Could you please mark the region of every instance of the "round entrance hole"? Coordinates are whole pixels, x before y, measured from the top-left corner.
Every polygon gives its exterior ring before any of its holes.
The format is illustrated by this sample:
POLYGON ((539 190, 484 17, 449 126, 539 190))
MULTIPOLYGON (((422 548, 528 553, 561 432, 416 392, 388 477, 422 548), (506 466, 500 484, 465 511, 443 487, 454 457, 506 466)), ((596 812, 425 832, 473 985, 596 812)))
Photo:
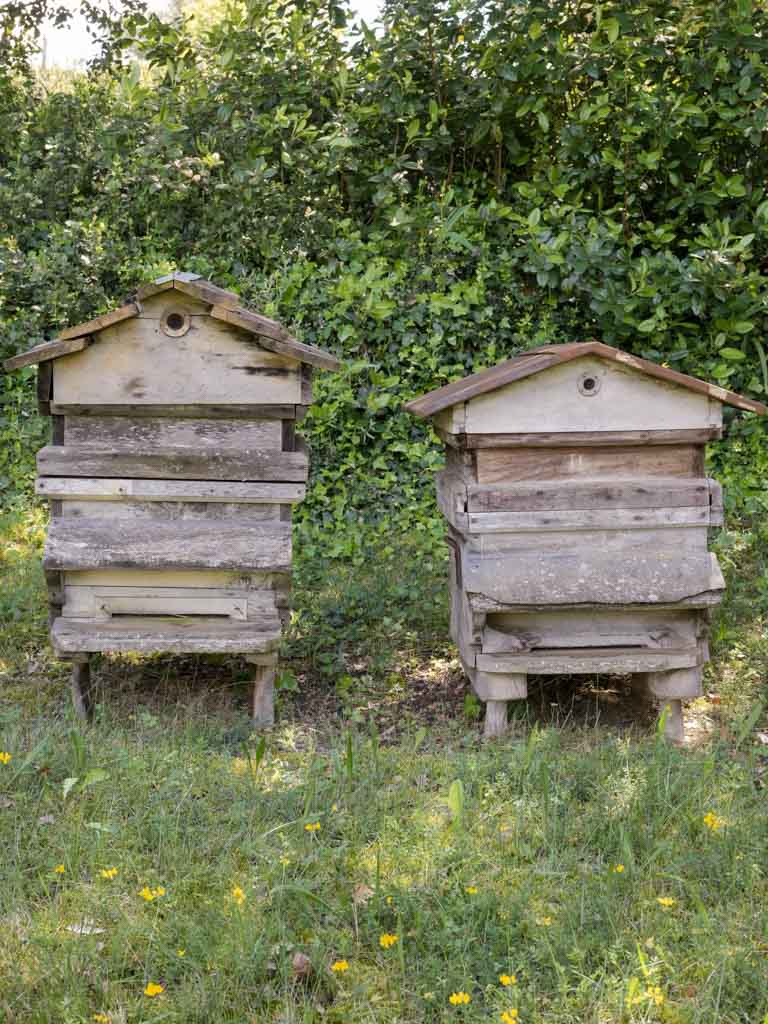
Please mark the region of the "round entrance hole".
POLYGON ((167 336, 178 337, 187 333, 191 325, 191 320, 189 315, 185 310, 177 308, 166 309, 161 318, 160 325, 162 330, 167 336))
POLYGON ((597 394, 600 389, 600 379, 594 373, 585 373, 579 378, 578 387, 581 394, 589 397, 597 394))

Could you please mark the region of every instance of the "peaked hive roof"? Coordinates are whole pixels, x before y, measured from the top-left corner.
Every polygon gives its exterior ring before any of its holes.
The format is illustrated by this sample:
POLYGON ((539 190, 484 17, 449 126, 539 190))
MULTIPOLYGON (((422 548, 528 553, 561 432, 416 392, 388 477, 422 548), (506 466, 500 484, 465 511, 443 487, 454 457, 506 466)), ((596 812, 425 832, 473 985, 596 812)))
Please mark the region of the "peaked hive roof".
POLYGON ((278 322, 241 306, 239 296, 232 292, 224 290, 195 274, 182 271, 159 278, 140 287, 131 300, 121 307, 81 324, 64 329, 56 338, 6 360, 2 366, 8 371, 54 359, 85 349, 92 342, 94 334, 119 322, 141 315, 141 301, 165 291, 174 290, 209 305, 209 315, 258 337, 259 344, 264 348, 274 352, 320 368, 338 370, 342 365, 336 357, 322 349, 298 341, 278 322))
POLYGON ((725 389, 622 351, 597 341, 549 345, 530 350, 495 366, 439 388, 406 403, 405 409, 420 418, 426 418, 452 406, 534 375, 558 365, 589 355, 619 363, 649 376, 708 396, 722 403, 764 415, 768 410, 764 404, 725 389))

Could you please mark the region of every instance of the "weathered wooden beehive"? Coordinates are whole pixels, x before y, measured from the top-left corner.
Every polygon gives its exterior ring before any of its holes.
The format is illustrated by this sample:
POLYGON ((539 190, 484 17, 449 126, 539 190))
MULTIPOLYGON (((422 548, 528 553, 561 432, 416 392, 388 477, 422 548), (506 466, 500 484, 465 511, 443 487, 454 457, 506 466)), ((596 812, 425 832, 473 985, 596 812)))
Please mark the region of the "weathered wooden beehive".
POLYGON ((240 653, 254 664, 253 716, 261 724, 272 722, 274 672, 291 576, 291 506, 303 498, 308 471, 307 451, 294 429, 311 399, 311 368, 338 369, 338 359, 320 349, 297 342, 278 323, 240 306, 239 297, 191 274, 178 273, 147 284, 122 308, 61 333, 58 338, 5 362, 6 370, 37 363, 39 408, 53 418, 53 443, 38 452, 37 492, 51 500, 52 518, 44 554, 51 612, 51 640, 58 657, 73 661, 73 695, 80 715, 92 707, 89 654, 103 651, 240 653))
POLYGON ((475 692, 486 704, 486 736, 504 732, 508 700, 526 698, 528 675, 631 674, 667 707, 667 735, 682 739, 682 699, 700 694, 702 666, 708 659, 707 628, 710 609, 719 602, 724 584, 715 556, 708 551, 708 527, 722 523, 721 489, 704 471, 705 442, 721 436, 722 403, 760 414, 767 409, 760 403, 596 342, 541 347, 416 399, 405 407, 418 417, 431 417, 446 446, 446 468, 438 474, 438 497, 454 556, 451 561, 451 632, 475 692))

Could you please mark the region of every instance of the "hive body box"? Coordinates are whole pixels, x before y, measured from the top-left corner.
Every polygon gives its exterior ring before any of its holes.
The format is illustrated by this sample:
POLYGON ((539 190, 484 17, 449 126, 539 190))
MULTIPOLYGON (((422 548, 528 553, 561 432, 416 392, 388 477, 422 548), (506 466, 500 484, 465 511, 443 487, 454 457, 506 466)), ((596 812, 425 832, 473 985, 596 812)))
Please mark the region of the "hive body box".
POLYGON ((38 452, 37 492, 50 500, 52 515, 44 556, 51 612, 51 640, 58 657, 73 660, 74 698, 81 715, 90 712, 89 653, 103 651, 240 653, 254 663, 253 716, 259 724, 271 723, 274 672, 291 577, 291 507, 304 497, 308 470, 307 451, 294 429, 311 399, 312 367, 336 369, 340 363, 327 352, 297 342, 277 323, 241 307, 237 296, 191 274, 175 274, 142 287, 127 305, 6 362, 7 370, 37 362, 39 408, 53 417, 53 443, 38 452))
POLYGON ((406 408, 418 416, 431 417, 446 446, 446 468, 438 474, 438 501, 447 522, 451 559, 451 632, 476 695, 486 703, 486 736, 504 732, 508 700, 526 698, 528 675, 630 674, 667 707, 667 733, 682 739, 681 699, 700 694, 702 665, 708 660, 707 627, 710 609, 719 602, 724 584, 715 556, 708 551, 708 528, 722 523, 721 487, 704 473, 705 442, 720 436, 723 402, 763 414, 764 405, 595 342, 540 348, 412 401, 406 408))

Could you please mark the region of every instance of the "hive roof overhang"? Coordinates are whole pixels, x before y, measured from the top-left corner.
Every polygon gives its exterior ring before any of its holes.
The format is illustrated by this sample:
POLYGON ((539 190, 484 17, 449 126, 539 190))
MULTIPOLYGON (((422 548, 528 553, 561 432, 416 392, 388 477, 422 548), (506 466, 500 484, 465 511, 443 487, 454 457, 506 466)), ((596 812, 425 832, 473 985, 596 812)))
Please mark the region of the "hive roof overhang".
POLYGON ((9 371, 51 360, 80 351, 90 344, 95 334, 119 322, 141 315, 141 301, 167 290, 174 290, 210 306, 209 315, 256 336, 260 345, 268 350, 319 368, 337 370, 341 368, 341 362, 329 352, 297 340, 278 322, 241 306, 239 296, 217 286, 195 274, 179 272, 156 279, 139 288, 134 297, 123 306, 87 322, 64 329, 56 338, 6 360, 2 365, 9 371))
POLYGON ((498 389, 508 384, 527 378, 561 364, 589 355, 619 363, 631 369, 666 382, 706 395, 719 402, 762 415, 768 411, 766 405, 718 386, 687 375, 596 341, 549 345, 530 350, 495 366, 439 388, 406 403, 405 410, 420 418, 427 418, 455 405, 498 389))

